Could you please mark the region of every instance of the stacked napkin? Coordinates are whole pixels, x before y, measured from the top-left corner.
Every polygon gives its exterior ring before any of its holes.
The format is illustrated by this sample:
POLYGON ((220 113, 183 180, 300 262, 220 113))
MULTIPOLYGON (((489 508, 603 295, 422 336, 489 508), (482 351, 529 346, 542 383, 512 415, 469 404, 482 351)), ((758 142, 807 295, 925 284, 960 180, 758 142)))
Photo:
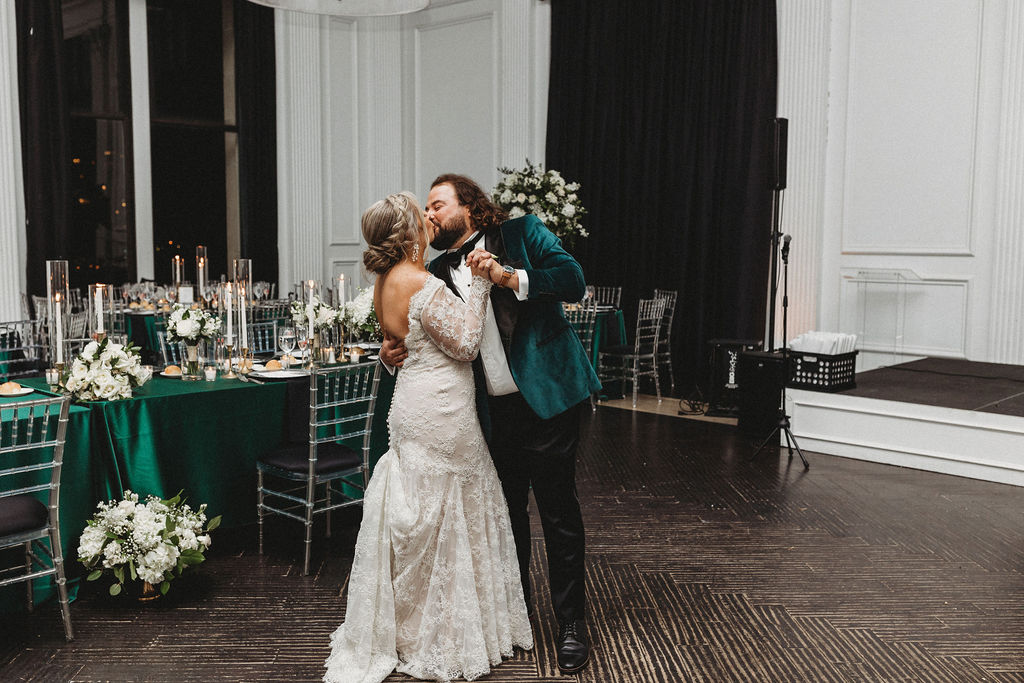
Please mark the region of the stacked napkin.
POLYGON ((809 331, 794 338, 789 344, 789 348, 796 351, 829 355, 834 355, 852 352, 856 347, 857 335, 850 334, 829 332, 809 331))

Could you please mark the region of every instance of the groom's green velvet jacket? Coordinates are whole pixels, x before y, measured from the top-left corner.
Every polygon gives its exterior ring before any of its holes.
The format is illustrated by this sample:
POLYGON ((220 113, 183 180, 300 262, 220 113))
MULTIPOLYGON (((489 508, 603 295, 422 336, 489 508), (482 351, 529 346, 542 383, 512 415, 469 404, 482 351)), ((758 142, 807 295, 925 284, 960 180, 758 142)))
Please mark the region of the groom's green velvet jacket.
MULTIPOLYGON (((499 257, 500 263, 525 270, 529 281, 528 298, 520 302, 511 290, 494 286, 491 291, 491 302, 502 338, 511 373, 524 399, 539 417, 548 419, 583 401, 601 386, 582 344, 563 314, 561 301, 574 302, 583 298, 585 285, 582 269, 573 257, 564 250, 559 239, 535 216, 527 215, 506 222, 484 234, 484 248, 499 257)), ((489 434, 489 420, 487 416, 487 393, 480 362, 476 360, 474 367, 476 377, 478 410, 485 434, 489 434)), ((450 285, 450 272, 437 259, 430 264, 431 272, 450 285)))

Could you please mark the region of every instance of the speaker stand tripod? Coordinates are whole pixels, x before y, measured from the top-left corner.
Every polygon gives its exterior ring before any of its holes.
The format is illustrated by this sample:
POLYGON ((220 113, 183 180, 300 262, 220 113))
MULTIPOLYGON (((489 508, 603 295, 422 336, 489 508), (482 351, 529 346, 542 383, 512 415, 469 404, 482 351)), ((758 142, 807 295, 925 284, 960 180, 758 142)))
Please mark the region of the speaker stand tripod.
MULTIPOLYGON (((790 426, 790 418, 786 412, 786 387, 789 375, 789 352, 787 344, 788 282, 788 268, 790 235, 785 235, 781 250, 781 257, 783 265, 782 333, 783 377, 781 389, 781 406, 778 411, 778 420, 776 425, 768 436, 764 439, 751 457, 752 460, 762 451, 773 438, 777 441, 784 436, 787 446, 789 459, 792 460, 794 449, 799 456, 804 466, 805 471, 809 469, 809 464, 798 445, 790 426)), ((778 240, 773 237, 773 241, 777 246, 778 240)), ((769 330, 770 335, 774 332, 769 330)))

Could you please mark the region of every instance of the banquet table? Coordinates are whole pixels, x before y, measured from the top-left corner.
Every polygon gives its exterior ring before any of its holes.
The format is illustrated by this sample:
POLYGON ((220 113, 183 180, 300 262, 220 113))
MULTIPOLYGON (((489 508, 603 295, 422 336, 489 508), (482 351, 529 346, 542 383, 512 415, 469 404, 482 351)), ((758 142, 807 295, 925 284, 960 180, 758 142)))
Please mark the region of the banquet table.
MULTIPOLYGON (((222 515, 222 530, 256 522, 256 459, 289 440, 304 440, 308 430, 308 378, 247 384, 236 379, 190 382, 158 376, 136 390, 133 399, 73 404, 70 408, 61 480, 60 517, 61 537, 68 576, 76 576, 78 538, 99 502, 120 498, 126 488, 142 496, 151 494, 168 499, 181 491, 193 508, 206 502, 208 517, 222 515)), ((387 372, 382 372, 371 438, 371 464, 387 450, 388 442, 386 419, 395 381, 387 372)), ((26 398, 38 398, 49 393, 43 378, 26 378, 19 381, 38 390, 26 398)), ((0 612, 9 606, 10 589, 24 589, 17 585, 0 592, 0 612)), ((37 602, 45 592, 38 590, 37 602)))

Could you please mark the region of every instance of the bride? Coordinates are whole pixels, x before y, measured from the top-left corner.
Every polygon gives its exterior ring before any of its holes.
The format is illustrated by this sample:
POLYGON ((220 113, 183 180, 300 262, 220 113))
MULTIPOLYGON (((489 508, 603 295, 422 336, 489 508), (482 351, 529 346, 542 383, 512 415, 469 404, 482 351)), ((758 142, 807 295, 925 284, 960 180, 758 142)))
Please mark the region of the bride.
POLYGON ((334 632, 324 682, 378 683, 395 670, 424 680, 476 679, 513 653, 514 646, 531 650, 533 642, 506 503, 476 415, 472 361, 477 355, 491 282, 489 269, 498 265, 488 258, 474 272, 469 299, 465 303, 425 270, 424 255, 432 235, 413 194, 403 191, 375 203, 362 215, 362 233, 368 245, 363 258, 366 269, 377 274, 374 305, 386 335, 404 339, 409 353, 397 378, 389 416, 390 448, 377 463, 365 496, 349 584, 345 622, 334 632))

